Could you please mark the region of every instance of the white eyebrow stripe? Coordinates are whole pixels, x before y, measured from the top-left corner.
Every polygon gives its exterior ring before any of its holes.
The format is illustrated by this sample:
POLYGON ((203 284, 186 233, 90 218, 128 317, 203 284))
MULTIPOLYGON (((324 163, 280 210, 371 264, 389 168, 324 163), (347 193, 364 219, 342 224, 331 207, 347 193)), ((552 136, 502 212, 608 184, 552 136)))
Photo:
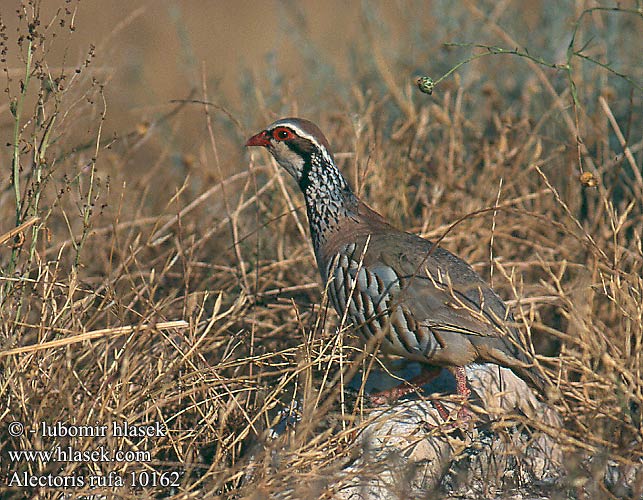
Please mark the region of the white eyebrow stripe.
POLYGON ((273 129, 280 126, 286 126, 291 129, 299 136, 306 139, 310 140, 314 144, 321 150, 324 157, 327 161, 332 162, 332 158, 324 145, 319 142, 314 136, 304 131, 294 123, 290 121, 286 120, 281 120, 273 123, 269 128, 273 129))

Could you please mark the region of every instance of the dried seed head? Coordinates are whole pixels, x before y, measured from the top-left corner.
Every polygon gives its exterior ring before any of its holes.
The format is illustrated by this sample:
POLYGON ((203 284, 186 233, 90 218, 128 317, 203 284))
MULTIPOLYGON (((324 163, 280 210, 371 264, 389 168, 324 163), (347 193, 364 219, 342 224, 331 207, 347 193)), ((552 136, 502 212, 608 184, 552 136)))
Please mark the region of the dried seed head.
POLYGON ((421 76, 416 79, 416 84, 421 92, 431 95, 433 91, 434 86, 434 82, 431 77, 425 76, 421 76))
POLYGON ((584 171, 586 172, 581 173, 579 179, 583 186, 593 188, 598 186, 599 182, 596 176, 592 173, 588 171, 584 171))

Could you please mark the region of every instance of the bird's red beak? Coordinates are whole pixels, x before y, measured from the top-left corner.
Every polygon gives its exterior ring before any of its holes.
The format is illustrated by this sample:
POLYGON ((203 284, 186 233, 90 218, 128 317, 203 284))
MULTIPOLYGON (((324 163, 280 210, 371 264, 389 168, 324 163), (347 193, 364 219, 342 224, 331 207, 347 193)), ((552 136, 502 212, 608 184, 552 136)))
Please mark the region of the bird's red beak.
POLYGON ((245 146, 268 146, 270 143, 270 137, 267 131, 265 130, 253 136, 246 142, 245 146))

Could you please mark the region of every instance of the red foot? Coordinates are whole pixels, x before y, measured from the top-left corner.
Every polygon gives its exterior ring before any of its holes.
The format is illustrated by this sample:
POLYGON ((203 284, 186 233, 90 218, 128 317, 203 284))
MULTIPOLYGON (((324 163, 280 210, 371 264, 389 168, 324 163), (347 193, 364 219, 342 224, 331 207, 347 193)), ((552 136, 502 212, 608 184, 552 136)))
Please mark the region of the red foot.
MULTIPOLYGON (((417 376, 410 380, 390 389, 378 392, 370 395, 370 399, 373 404, 385 404, 394 402, 403 396, 418 389, 438 376, 441 371, 441 367, 433 367, 427 366, 422 368, 422 372, 417 376)), ((462 397, 462 405, 458 410, 455 419, 452 423, 455 427, 466 426, 475 416, 467 406, 467 402, 471 392, 468 386, 466 375, 465 367, 449 368, 455 377, 457 394, 462 397)), ((438 412, 441 418, 445 421, 451 420, 451 416, 442 403, 436 399, 431 399, 431 402, 438 412)))
POLYGON ((443 368, 437 367, 423 366, 420 374, 408 381, 404 382, 397 386, 386 390, 371 394, 370 397, 371 402, 375 404, 385 404, 394 402, 403 396, 416 390, 420 387, 426 384, 438 376, 443 368))
MULTIPOLYGON (((449 368, 456 380, 456 390, 458 395, 461 396, 462 403, 456 415, 454 424, 458 427, 461 426, 466 426, 470 421, 474 419, 474 415, 468 407, 467 404, 471 391, 468 386, 466 375, 466 370, 462 367, 449 368)), ((449 416, 441 403, 439 403, 442 408, 442 411, 436 407, 442 418, 448 420, 449 416), (446 414, 446 419, 443 415, 446 414)), ((437 402, 434 402, 434 407, 437 402)))

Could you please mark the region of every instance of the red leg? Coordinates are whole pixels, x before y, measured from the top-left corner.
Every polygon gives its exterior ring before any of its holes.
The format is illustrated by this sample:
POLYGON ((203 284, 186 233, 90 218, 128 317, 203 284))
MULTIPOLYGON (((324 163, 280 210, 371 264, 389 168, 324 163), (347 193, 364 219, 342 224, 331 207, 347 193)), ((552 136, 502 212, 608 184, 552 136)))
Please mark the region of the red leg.
POLYGON ((464 367, 458 366, 453 371, 456 381, 456 386, 457 394, 463 396, 463 399, 466 403, 471 393, 471 391, 468 386, 466 375, 466 371, 464 367))
POLYGON ((458 395, 462 396, 462 405, 459 410, 456 417, 458 421, 465 422, 471 419, 473 415, 466 405, 471 393, 471 391, 468 386, 466 375, 466 371, 464 367, 458 366, 453 369, 452 371, 456 380, 456 389, 458 395))
MULTIPOLYGON (((423 366, 422 371, 419 375, 393 388, 378 392, 370 395, 370 400, 375 404, 384 404, 393 402, 405 395, 413 391, 437 377, 441 371, 442 367, 423 366)), ((468 386, 466 375, 466 371, 464 367, 454 367, 449 369, 455 377, 457 394, 462 397, 462 405, 457 412, 456 421, 456 426, 460 423, 466 423, 473 418, 473 414, 467 407, 467 402, 471 392, 468 386)), ((432 398, 431 402, 436 409, 443 420, 449 420, 450 416, 443 404, 438 400, 432 398)))
MULTIPOLYGON (((452 373, 456 381, 456 390, 458 395, 462 397, 462 405, 458 410, 455 422, 450 422, 447 427, 459 427, 461 423, 466 423, 472 419, 473 415, 466 406, 469 397, 471 392, 467 384, 466 371, 463 367, 450 367, 449 369, 452 373)), ((439 400, 432 400, 433 405, 436 409, 443 420, 449 421, 451 417, 449 413, 444 406, 439 400)))
POLYGON ((438 376, 443 368, 423 365, 421 373, 412 379, 392 388, 386 390, 371 394, 369 399, 375 404, 384 404, 396 401, 403 396, 418 389, 438 376))
POLYGON ((443 420, 446 421, 446 428, 459 428, 466 425, 473 419, 474 415, 467 407, 467 402, 471 392, 468 386, 466 375, 466 370, 462 367, 450 367, 449 369, 452 373, 456 381, 456 394, 462 398, 462 403, 457 413, 455 420, 451 420, 451 416, 441 402, 437 400, 431 400, 434 406, 443 420))
POLYGON ((431 399, 431 402, 436 410, 437 410, 441 418, 445 421, 449 420, 450 415, 442 403, 437 399, 431 399))

